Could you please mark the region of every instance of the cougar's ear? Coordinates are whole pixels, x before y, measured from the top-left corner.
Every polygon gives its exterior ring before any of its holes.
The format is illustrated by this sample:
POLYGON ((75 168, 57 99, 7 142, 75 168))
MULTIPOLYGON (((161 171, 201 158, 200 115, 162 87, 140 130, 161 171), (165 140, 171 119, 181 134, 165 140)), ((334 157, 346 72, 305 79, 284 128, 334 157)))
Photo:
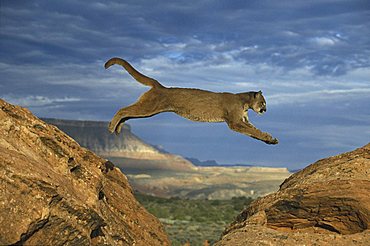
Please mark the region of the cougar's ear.
POLYGON ((262 91, 259 91, 254 93, 254 98, 256 98, 261 95, 262 95, 262 91))

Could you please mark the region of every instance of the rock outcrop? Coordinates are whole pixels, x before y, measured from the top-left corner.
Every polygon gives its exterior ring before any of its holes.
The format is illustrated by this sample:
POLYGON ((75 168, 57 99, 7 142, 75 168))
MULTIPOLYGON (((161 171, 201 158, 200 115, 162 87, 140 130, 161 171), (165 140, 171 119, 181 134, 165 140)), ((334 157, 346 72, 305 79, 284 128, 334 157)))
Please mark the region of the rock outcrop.
POLYGON ((0 99, 0 245, 145 245, 168 245, 169 241, 158 219, 147 212, 135 199, 125 176, 110 162, 99 157, 87 149, 80 147, 78 143, 54 126, 49 125, 35 117, 26 109, 11 105, 0 99))
POLYGON ((282 183, 278 192, 256 200, 238 216, 236 220, 226 229, 222 238, 216 245, 323 245, 369 245, 370 237, 370 144, 363 147, 347 153, 321 160, 292 175, 282 183))

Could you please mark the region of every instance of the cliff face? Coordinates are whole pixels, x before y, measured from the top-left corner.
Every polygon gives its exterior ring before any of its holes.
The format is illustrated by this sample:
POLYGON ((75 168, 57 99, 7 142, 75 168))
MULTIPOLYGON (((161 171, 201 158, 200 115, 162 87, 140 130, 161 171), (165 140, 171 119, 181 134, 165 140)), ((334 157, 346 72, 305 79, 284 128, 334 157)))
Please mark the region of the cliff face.
POLYGON ((35 245, 168 245, 169 241, 159 221, 145 210, 135 199, 125 176, 112 163, 97 156, 89 150, 81 147, 71 138, 55 127, 47 124, 35 117, 26 109, 19 107, 13 106, 0 99, 0 240, 0 245, 24 244, 35 245))
POLYGON ((50 119, 43 119, 48 123, 56 126, 74 138, 81 145, 95 152, 111 156, 119 156, 121 155, 126 156, 130 154, 139 156, 141 153, 154 156, 163 154, 163 153, 151 145, 147 144, 131 132, 129 125, 125 124, 122 129, 121 135, 110 134, 108 131, 108 122, 96 121, 82 121, 72 120, 50 119))
POLYGON ((90 121, 58 120, 60 119, 44 119, 48 123, 56 126, 75 139, 78 143, 102 156, 109 157, 110 159, 114 158, 116 164, 123 168, 139 168, 148 169, 152 168, 170 170, 192 170, 195 168, 191 162, 179 156, 167 153, 158 149, 151 145, 146 143, 134 134, 131 131, 129 125, 125 124, 120 135, 110 134, 107 128, 108 122, 90 121), (122 162, 116 158, 127 158, 122 162))
POLYGON ((251 244, 258 245, 340 245, 368 245, 370 238, 370 144, 356 150, 336 156, 321 160, 292 175, 281 184, 279 191, 255 201, 245 210, 236 219, 225 231, 222 238, 216 245, 247 245, 251 244))

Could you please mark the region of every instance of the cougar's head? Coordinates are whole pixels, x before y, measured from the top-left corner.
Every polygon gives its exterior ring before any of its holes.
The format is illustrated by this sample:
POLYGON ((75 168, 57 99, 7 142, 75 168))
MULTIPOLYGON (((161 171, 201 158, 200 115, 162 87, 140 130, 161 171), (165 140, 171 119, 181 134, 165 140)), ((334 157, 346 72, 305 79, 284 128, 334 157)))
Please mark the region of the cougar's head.
POLYGON ((254 111, 259 114, 264 114, 262 113, 266 112, 266 102, 264 97, 263 96, 261 91, 257 91, 259 92, 254 92, 252 100, 252 104, 251 106, 253 110, 254 111))

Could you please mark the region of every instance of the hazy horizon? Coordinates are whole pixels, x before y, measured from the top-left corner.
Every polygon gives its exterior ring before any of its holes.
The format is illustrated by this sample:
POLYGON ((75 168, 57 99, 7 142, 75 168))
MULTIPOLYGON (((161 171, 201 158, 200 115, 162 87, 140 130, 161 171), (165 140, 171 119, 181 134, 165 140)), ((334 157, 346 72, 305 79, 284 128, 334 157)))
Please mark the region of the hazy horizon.
POLYGON ((161 146, 169 152, 203 160, 215 160, 219 163, 239 163, 272 166, 283 166, 292 169, 301 168, 319 159, 355 149, 370 142, 370 4, 366 1, 225 1, 165 1, 155 4, 148 0, 136 1, 63 1, 55 2, 38 0, 34 1, 2 1, 0 7, 0 97, 11 103, 28 107, 36 116, 64 119, 109 121, 117 110, 134 102, 148 88, 136 82, 118 66, 105 70, 104 62, 115 55, 126 59, 141 72, 160 81, 164 86, 197 88, 215 91, 241 92, 262 90, 267 102, 267 112, 261 117, 250 111, 250 120, 255 126, 279 139, 280 143, 274 146, 231 131, 225 123, 206 123, 192 122, 171 113, 165 113, 147 119, 129 120, 133 132, 149 143, 161 146))

